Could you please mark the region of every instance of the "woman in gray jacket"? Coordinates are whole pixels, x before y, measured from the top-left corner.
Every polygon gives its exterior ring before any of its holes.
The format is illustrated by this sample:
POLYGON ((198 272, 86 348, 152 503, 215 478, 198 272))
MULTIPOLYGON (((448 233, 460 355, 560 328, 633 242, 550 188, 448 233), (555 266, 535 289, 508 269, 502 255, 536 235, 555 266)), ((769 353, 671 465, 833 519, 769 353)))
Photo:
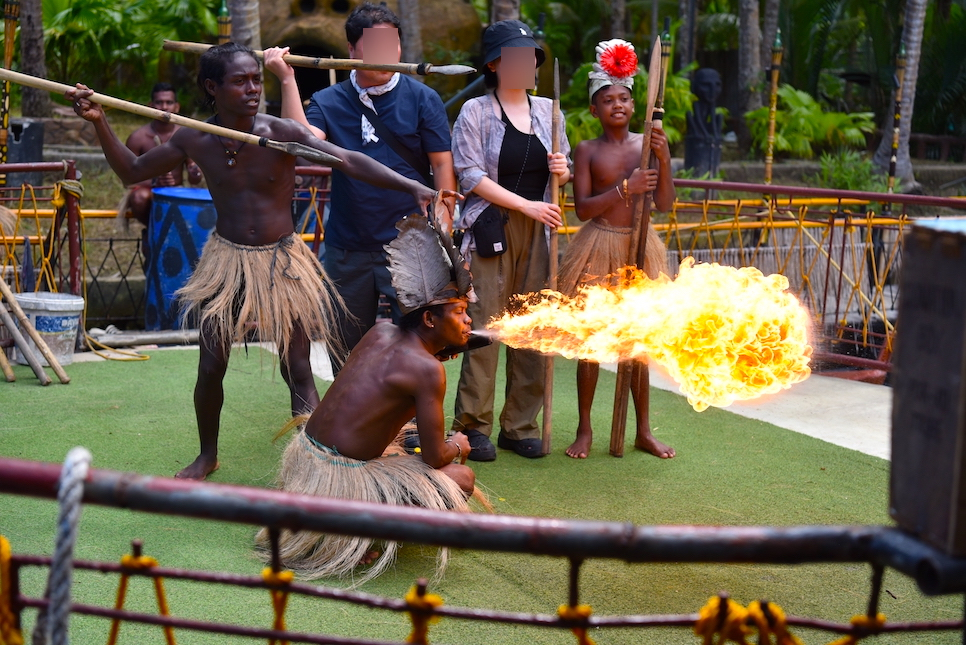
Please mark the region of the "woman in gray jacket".
MULTIPOLYGON (((518 20, 494 22, 484 33, 484 75, 490 92, 464 104, 453 130, 453 162, 463 191, 468 194, 458 227, 465 230, 461 250, 470 260, 478 302, 471 304, 468 312, 478 329, 507 308, 514 294, 536 292, 546 287, 549 263, 549 237, 563 222, 561 208, 550 203, 549 174, 558 174, 561 187, 570 179, 570 148, 561 118, 561 152, 552 155, 552 100, 531 96, 528 90, 534 88, 535 68, 544 62, 545 54, 537 45, 529 27, 518 20)), ((537 417, 542 404, 544 385, 544 357, 533 351, 507 348, 506 399, 500 418, 499 446, 526 457, 542 457, 537 417)), ((493 345, 464 354, 457 395, 453 428, 467 433, 472 449, 468 458, 478 461, 494 461, 497 453, 490 439, 494 421, 494 394, 500 347, 493 345)))

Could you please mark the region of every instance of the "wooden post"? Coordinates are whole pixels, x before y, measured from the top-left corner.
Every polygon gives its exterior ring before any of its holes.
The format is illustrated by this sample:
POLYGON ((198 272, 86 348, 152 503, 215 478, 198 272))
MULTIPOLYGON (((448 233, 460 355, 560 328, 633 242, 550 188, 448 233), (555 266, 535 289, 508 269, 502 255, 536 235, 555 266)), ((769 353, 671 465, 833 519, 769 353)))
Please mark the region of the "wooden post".
MULTIPOLYGON (((616 457, 622 457, 624 452, 625 433, 631 386, 634 379, 635 361, 619 361, 617 375, 611 433, 610 454, 616 457)), ((645 169, 650 166, 650 145, 655 107, 662 82, 661 66, 662 62, 661 40, 658 36, 652 48, 648 76, 648 102, 645 113, 646 117, 642 147, 640 168, 645 169)), ((643 266, 639 258, 646 245, 646 238, 649 221, 651 193, 646 193, 635 201, 628 265, 643 266)))
MULTIPOLYGON (((549 454, 551 450, 553 392, 554 376, 554 357, 550 355, 545 358, 545 373, 542 433, 542 454, 549 454)), ((552 113, 552 153, 560 153, 560 97, 559 66, 556 57, 554 63, 554 93, 552 113)), ((558 256, 558 231, 551 227, 549 245, 549 266, 548 287, 553 290, 557 289, 558 256)), ((550 181, 551 202, 555 205, 560 205, 560 193, 559 176, 551 172, 550 181)))

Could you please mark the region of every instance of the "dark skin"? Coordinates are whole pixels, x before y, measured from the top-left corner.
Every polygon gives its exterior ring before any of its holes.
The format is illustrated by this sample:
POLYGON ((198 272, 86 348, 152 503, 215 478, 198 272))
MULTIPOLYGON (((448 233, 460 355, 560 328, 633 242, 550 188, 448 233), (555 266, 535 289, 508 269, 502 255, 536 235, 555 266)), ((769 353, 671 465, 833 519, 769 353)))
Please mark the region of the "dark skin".
MULTIPOLYGON (((180 128, 167 142, 138 156, 124 146, 113 132, 100 105, 90 102, 91 90, 81 84, 64 94, 74 105, 75 113, 93 123, 108 163, 125 184, 133 184, 168 172, 192 158, 204 173, 218 216, 216 228, 219 235, 233 243, 256 246, 272 244, 294 232, 290 209, 295 182, 295 158, 281 152, 220 137, 189 128, 180 128), (235 151, 236 166, 227 166, 228 150, 235 151)), ((256 113, 262 89, 260 68, 255 58, 240 52, 227 62, 225 76, 220 84, 208 78, 204 88, 214 98, 218 125, 281 141, 298 141, 342 158, 341 171, 374 185, 411 193, 424 208, 431 202, 435 191, 404 177, 361 154, 351 152, 319 140, 300 124, 256 113)), ((198 381, 193 395, 202 450, 194 462, 177 474, 178 478, 203 479, 218 467, 217 450, 221 409, 224 397, 222 383, 227 367, 230 348, 221 346, 206 327, 201 329, 198 381)), ((292 415, 312 412, 319 402, 309 359, 311 344, 305 332, 296 326, 286 355, 281 358, 281 374, 290 388, 292 415)))
MULTIPOLYGON (((601 120, 603 134, 595 140, 583 141, 576 147, 574 157, 574 190, 576 213, 581 221, 598 218, 614 227, 630 227, 633 222, 633 199, 624 199, 623 179, 627 179, 627 192, 634 197, 653 190, 654 207, 664 212, 672 208, 675 197, 667 138, 663 130, 656 128, 651 133, 651 166, 643 171, 639 168, 644 135, 629 132, 629 123, 634 111, 634 104, 630 89, 612 84, 596 92, 590 107, 591 114, 601 120)), ((599 364, 591 361, 577 361, 578 418, 577 439, 564 451, 569 457, 581 459, 589 455, 592 443, 591 410, 599 375, 599 364)), ((674 449, 657 440, 652 433, 649 424, 649 376, 647 363, 635 365, 631 386, 637 421, 635 447, 661 458, 675 457, 674 449)))
MULTIPOLYGON (((134 218, 147 227, 153 198, 152 187, 183 186, 184 169, 187 169, 189 182, 193 185, 199 184, 203 177, 200 169, 190 158, 182 165, 164 174, 130 187, 131 193, 128 203, 134 218)), ((156 120, 132 132, 126 142, 126 146, 137 155, 141 155, 154 148, 168 141, 181 126, 174 124, 156 120)), ((180 106, 173 91, 161 91, 153 93, 150 107, 172 113, 179 113, 180 106)))
POLYGON ((446 384, 445 370, 436 353, 448 346, 466 344, 470 338, 471 320, 466 312, 466 301, 462 299, 445 304, 441 316, 423 309, 420 325, 409 331, 391 324, 377 324, 369 330, 351 353, 344 366, 307 423, 305 430, 310 437, 348 457, 360 460, 369 460, 379 457, 399 433, 400 429, 415 416, 420 440, 420 455, 424 462, 446 474, 468 493, 473 491, 476 476, 464 463, 471 449, 467 437, 459 431, 446 440, 443 407, 446 384))

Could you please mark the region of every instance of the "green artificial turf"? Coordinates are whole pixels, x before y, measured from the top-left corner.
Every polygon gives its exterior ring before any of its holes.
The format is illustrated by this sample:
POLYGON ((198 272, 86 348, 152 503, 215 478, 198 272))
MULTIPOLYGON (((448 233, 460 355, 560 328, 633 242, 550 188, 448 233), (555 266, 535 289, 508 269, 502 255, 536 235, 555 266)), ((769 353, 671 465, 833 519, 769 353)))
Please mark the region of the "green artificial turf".
MULTIPOLYGON (((471 464, 500 513, 656 524, 786 525, 790 524, 886 524, 888 462, 717 409, 695 413, 681 396, 657 390, 651 396, 651 421, 658 438, 676 447, 678 457, 666 462, 633 450, 631 425, 624 459, 607 455, 614 375, 602 371, 595 414, 596 440, 589 460, 574 461, 563 454, 576 428, 575 364, 557 358, 554 406, 554 453, 544 459, 526 460, 501 449, 496 463, 471 464)), ((17 383, 0 383, 0 455, 59 463, 75 444, 91 449, 95 467, 169 476, 194 459, 198 445, 191 400, 197 355, 195 351, 152 351, 148 362, 77 363, 68 367, 72 384, 40 387, 27 367, 16 367, 17 383)), ((581 599, 603 615, 696 612, 712 594, 725 590, 741 603, 767 597, 792 614, 845 622, 866 607, 870 570, 866 565, 775 566, 666 564, 630 565, 615 560, 588 561, 581 571, 581 599)), ((253 527, 161 516, 91 506, 84 509, 75 556, 80 559, 117 561, 135 539, 143 539, 145 552, 167 567, 257 574, 262 566, 252 552, 253 527)), ((269 441, 287 419, 288 394, 269 353, 257 348, 235 351, 226 380, 219 469, 210 481, 253 486, 271 486, 282 446, 269 441)), ((456 551, 442 580, 431 588, 450 605, 552 614, 567 599, 567 562, 558 558, 456 551)), ((316 599, 292 598, 288 614, 289 629, 401 641, 408 632, 405 616, 316 599)), ((169 603, 175 615, 264 627, 272 623, 267 592, 168 580, 169 603)), ((0 532, 9 538, 16 554, 49 554, 53 546, 55 503, 3 494, 0 498, 0 532)), ((523 645, 572 642, 572 634, 558 630, 446 620, 432 627, 431 642, 523 645)), ((963 617, 960 597, 925 598, 910 580, 892 571, 886 574, 880 609, 892 620, 953 620, 963 617)), ((401 598, 416 577, 432 575, 435 551, 407 544, 394 570, 363 587, 363 591, 401 598)), ((597 630, 591 636, 599 643, 698 643, 687 628, 597 630)), ((76 571, 74 597, 78 602, 111 605, 116 591, 117 576, 76 571)), ((75 615, 71 623, 72 643, 105 643, 109 622, 75 615)), ((150 582, 135 578, 128 595, 130 609, 156 613, 150 582)), ((954 643, 962 639, 955 631, 935 634, 879 637, 878 643, 954 643)), ((120 643, 162 643, 158 627, 124 624, 120 643)), ((248 643, 256 641, 178 630, 178 643, 248 643)), ((42 595, 46 570, 25 569, 21 578, 26 594, 42 595)), ((450 415, 459 361, 450 361, 446 413, 450 415)), ((798 630, 808 644, 832 641, 828 634, 798 630)), ((34 612, 26 611, 25 625, 33 625, 34 612)), ((501 405, 503 383, 498 384, 497 404, 501 405)))

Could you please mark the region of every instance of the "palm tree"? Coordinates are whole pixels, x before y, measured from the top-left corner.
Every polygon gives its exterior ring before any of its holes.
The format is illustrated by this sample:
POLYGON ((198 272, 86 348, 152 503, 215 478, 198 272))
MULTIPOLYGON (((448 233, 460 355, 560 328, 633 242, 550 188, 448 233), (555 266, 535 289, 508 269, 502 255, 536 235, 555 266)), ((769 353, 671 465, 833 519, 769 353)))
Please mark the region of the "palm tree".
MULTIPOLYGON (((739 71, 738 75, 739 95, 739 105, 743 114, 761 107, 762 103, 760 89, 762 79, 761 70, 761 33, 759 25, 759 0, 739 0, 739 71)), ((739 144, 742 150, 750 149, 751 137, 744 119, 736 119, 739 144)))
POLYGON ((498 21, 514 19, 520 19, 521 14, 520 9, 520 0, 491 0, 490 7, 490 20, 491 24, 498 21))
POLYGON ((261 44, 260 29, 259 0, 228 0, 227 3, 232 21, 232 41, 247 46, 252 49, 258 50, 262 49, 261 44))
MULTIPOLYGON (((425 58, 422 45, 419 5, 419 0, 399 0, 399 12, 402 17, 400 33, 403 60, 409 62, 420 62, 425 58)), ((414 76, 413 79, 424 80, 422 76, 414 76)))
MULTIPOLYGON (((928 0, 906 0, 902 38, 906 50, 905 73, 902 85, 902 97, 900 117, 900 133, 896 169, 896 177, 902 181, 906 192, 917 187, 909 155, 909 145, 913 108, 915 99, 926 12, 928 0)), ((888 169, 892 152, 892 136, 883 136, 872 160, 881 168, 888 169)), ((893 116, 890 111, 882 131, 887 134, 893 130, 893 116)))
MULTIPOLYGON (((47 71, 44 44, 41 0, 20 0, 20 33, 21 69, 24 73, 43 78, 47 78, 47 71)), ((26 117, 51 117, 51 102, 47 91, 26 87, 22 87, 22 114, 26 117)))

